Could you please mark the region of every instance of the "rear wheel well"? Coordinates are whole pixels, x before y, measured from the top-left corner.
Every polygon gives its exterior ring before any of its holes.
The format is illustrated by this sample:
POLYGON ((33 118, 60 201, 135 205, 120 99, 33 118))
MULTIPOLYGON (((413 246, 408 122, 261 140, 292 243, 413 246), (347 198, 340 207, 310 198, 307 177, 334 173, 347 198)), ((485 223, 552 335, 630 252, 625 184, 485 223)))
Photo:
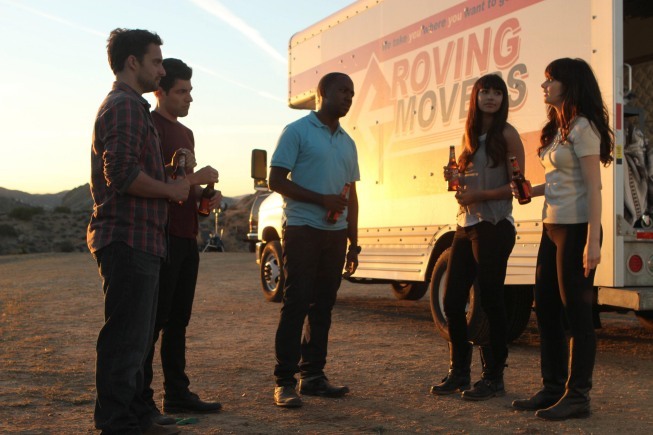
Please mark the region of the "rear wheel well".
POLYGON ((262 240, 268 243, 271 241, 276 240, 280 240, 281 238, 279 234, 277 232, 275 228, 271 227, 266 227, 262 232, 262 240))
POLYGON ((426 275, 425 275, 427 283, 430 282, 433 272, 433 270, 438 259, 443 252, 452 245, 455 231, 449 231, 439 237, 436 242, 431 254, 427 268, 426 275))

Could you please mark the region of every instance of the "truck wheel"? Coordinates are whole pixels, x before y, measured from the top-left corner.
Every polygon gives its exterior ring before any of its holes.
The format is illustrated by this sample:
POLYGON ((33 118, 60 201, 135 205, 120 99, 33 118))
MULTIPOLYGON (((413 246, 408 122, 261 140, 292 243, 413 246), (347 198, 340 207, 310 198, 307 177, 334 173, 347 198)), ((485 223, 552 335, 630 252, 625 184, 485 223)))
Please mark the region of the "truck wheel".
POLYGON ((507 339, 509 343, 516 339, 522 334, 529 322, 532 310, 533 300, 533 286, 525 285, 515 285, 511 286, 505 286, 505 301, 508 324, 507 325, 507 339))
MULTIPOLYGON (((436 262, 432 275, 430 286, 430 303, 432 316, 438 333, 449 342, 448 323, 444 313, 443 302, 445 286, 446 271, 451 249, 447 248, 440 256, 436 262)), ((480 301, 477 297, 477 287, 475 283, 470 290, 470 295, 466 313, 468 329, 468 339, 476 344, 487 344, 489 340, 489 329, 486 317, 480 305, 480 301)))
POLYGON ((653 311, 635 311, 635 314, 639 321, 642 326, 648 329, 653 329, 653 311))
POLYGON ((282 249, 279 241, 275 240, 266 244, 263 250, 261 258, 260 274, 263 293, 266 300, 272 302, 280 302, 283 297, 284 278, 283 271, 282 249))
POLYGON ((423 297, 428 289, 428 283, 418 282, 391 282, 393 292, 396 298, 402 300, 418 300, 423 297))

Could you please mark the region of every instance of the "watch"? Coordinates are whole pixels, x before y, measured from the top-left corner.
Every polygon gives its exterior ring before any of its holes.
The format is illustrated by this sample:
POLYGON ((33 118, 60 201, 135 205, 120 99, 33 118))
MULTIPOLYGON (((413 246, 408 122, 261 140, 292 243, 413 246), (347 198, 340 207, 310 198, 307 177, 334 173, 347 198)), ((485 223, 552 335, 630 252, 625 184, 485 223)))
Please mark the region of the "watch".
POLYGON ((355 251, 359 255, 362 249, 360 246, 354 245, 349 245, 349 251, 355 251))

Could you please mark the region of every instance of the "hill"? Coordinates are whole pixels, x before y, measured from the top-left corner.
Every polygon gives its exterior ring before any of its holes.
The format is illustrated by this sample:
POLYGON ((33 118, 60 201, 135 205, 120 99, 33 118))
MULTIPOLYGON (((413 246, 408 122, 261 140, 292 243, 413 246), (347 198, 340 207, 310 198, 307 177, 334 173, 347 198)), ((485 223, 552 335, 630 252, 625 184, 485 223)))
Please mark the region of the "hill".
POLYGON ((48 209, 52 209, 60 205, 62 198, 70 191, 64 191, 53 194, 32 194, 16 190, 7 189, 0 187, 0 198, 11 199, 15 200, 17 203, 30 206, 39 206, 48 209))
MULTIPOLYGON (((0 255, 29 253, 87 251, 86 240, 86 230, 92 211, 93 202, 90 193, 89 185, 85 184, 68 191, 52 194, 30 194, 25 192, 0 188, 0 255)), ((248 245, 244 240, 248 229, 249 214, 254 194, 224 199, 227 208, 217 218, 218 234, 222 234, 222 240, 226 251, 248 251, 248 245)), ((204 246, 210 234, 215 233, 215 213, 206 218, 200 218, 199 225, 198 245, 204 246)))

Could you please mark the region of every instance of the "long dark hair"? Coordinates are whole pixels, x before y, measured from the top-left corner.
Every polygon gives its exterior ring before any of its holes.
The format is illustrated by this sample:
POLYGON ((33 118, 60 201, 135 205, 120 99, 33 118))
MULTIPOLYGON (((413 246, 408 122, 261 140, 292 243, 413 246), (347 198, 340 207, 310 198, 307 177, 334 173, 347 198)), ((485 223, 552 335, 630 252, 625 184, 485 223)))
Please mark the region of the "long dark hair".
POLYGON ((475 82, 471 94, 463 141, 463 150, 459 159, 459 166, 463 172, 480 146, 478 138, 482 133, 482 113, 478 105, 478 95, 481 90, 486 89, 492 89, 500 91, 503 95, 499 110, 493 116, 491 124, 487 132, 486 141, 486 153, 491 161, 491 166, 495 167, 500 163, 505 161, 505 157, 507 150, 507 145, 503 133, 507 123, 509 101, 507 87, 504 81, 499 75, 493 74, 489 74, 481 77, 475 82))
POLYGON ((583 116, 589 120, 591 125, 600 137, 600 160, 606 167, 613 161, 612 154, 614 142, 614 135, 609 125, 609 117, 607 109, 603 101, 599 86, 591 67, 582 59, 561 58, 550 63, 545 70, 545 74, 548 79, 559 81, 562 85, 562 96, 563 102, 559 115, 554 106, 549 106, 547 110, 548 121, 542 129, 538 154, 551 143, 559 130, 563 141, 567 140, 571 124, 577 116, 583 116))

